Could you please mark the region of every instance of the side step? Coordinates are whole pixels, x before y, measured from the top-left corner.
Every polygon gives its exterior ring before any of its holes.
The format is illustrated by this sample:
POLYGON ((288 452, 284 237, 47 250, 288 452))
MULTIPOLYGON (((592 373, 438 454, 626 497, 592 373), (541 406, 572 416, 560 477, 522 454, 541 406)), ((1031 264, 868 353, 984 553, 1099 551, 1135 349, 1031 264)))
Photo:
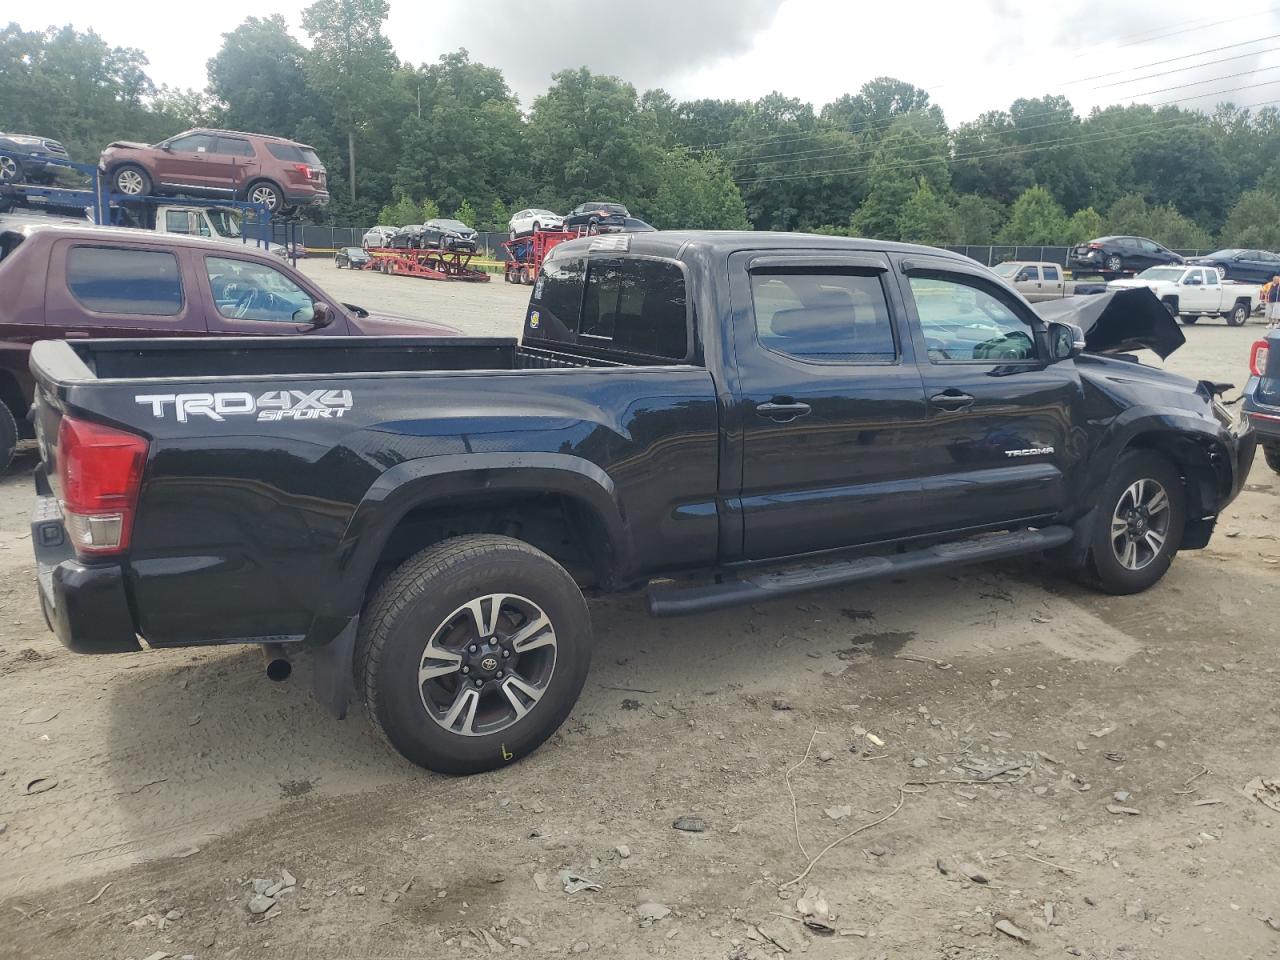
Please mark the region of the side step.
POLYGON ((996 560, 1046 550, 1064 545, 1072 539, 1073 532, 1070 526, 1051 526, 1038 529, 1029 529, 944 543, 908 552, 851 559, 840 559, 798 567, 752 573, 715 583, 690 586, 663 583, 651 586, 648 591, 648 609, 651 616, 662 617, 708 611, 740 604, 771 599, 816 589, 964 564, 996 560))

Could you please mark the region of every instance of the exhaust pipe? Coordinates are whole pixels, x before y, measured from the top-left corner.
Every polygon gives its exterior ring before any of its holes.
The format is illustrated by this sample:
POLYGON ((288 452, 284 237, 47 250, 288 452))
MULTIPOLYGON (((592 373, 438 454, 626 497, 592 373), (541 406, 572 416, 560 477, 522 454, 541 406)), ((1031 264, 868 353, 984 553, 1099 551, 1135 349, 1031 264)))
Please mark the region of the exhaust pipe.
POLYGON ((285 682, 292 674, 292 663, 284 645, 279 643, 264 643, 262 647, 266 663, 265 666, 267 678, 275 682, 285 682))

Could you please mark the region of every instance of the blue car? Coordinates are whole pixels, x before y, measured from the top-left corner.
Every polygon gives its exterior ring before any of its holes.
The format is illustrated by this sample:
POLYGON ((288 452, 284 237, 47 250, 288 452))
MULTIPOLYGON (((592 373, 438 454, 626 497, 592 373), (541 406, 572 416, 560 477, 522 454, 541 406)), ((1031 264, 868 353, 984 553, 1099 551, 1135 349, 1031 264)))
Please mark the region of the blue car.
POLYGON ((1280 473, 1280 329, 1271 329, 1264 339, 1254 342, 1250 356, 1250 377, 1245 389, 1243 404, 1244 415, 1254 428, 1268 464, 1275 472, 1280 473))

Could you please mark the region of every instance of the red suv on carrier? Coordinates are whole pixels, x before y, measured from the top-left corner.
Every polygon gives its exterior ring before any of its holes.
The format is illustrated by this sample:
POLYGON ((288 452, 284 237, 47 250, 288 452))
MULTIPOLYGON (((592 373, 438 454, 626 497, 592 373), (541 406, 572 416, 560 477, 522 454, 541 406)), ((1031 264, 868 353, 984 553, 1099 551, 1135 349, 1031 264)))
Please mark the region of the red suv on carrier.
POLYGON ((184 132, 154 145, 120 141, 110 144, 101 154, 99 166, 108 179, 110 192, 130 196, 187 194, 232 198, 263 204, 273 213, 287 206, 329 203, 325 169, 312 147, 273 136, 203 128, 184 132))

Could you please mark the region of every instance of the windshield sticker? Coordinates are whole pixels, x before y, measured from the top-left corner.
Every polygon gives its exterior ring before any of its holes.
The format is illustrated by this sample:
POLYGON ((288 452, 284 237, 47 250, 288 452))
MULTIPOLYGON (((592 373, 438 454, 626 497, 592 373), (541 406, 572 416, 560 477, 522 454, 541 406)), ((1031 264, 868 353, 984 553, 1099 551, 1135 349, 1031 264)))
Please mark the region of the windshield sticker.
POLYGON ((271 390, 256 396, 246 392, 233 392, 135 395, 135 403, 150 407, 154 417, 162 419, 172 412, 181 424, 196 416, 223 422, 227 417, 252 416, 259 422, 340 418, 354 407, 350 390, 271 390))

